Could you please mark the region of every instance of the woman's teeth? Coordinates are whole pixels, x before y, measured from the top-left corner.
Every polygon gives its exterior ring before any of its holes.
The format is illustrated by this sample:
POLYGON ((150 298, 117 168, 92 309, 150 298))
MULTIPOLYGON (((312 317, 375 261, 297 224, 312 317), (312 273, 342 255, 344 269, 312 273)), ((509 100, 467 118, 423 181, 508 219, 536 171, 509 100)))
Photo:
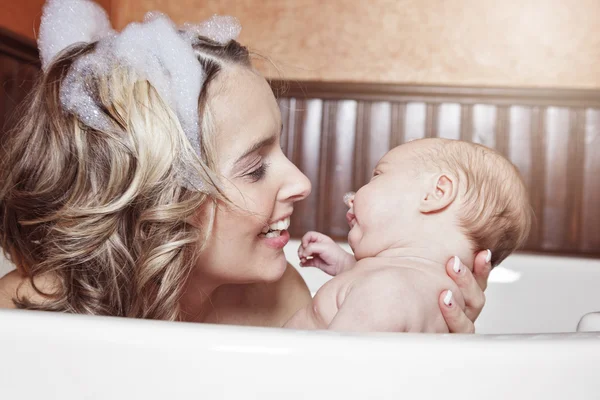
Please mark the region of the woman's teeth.
POLYGON ((272 238, 281 236, 281 231, 271 231, 265 234, 266 239, 267 238, 272 238))
POLYGON ((281 236, 281 231, 289 229, 290 223, 290 217, 277 221, 269 225, 264 227, 262 231, 266 238, 272 238, 281 236))

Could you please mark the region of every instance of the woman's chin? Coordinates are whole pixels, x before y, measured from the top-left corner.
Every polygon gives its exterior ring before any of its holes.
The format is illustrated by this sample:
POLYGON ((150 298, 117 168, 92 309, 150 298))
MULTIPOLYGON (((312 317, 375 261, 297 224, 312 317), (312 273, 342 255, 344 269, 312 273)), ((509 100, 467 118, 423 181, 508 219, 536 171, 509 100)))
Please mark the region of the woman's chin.
POLYGON ((288 263, 284 253, 281 251, 280 255, 269 263, 265 265, 263 280, 264 282, 269 283, 275 282, 281 279, 286 270, 288 263))

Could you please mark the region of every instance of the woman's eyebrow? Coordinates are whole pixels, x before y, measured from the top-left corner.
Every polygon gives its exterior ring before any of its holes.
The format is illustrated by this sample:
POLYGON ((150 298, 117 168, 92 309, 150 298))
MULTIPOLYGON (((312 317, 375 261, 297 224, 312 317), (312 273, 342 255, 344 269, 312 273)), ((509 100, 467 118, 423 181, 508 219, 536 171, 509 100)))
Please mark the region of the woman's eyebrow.
POLYGON ((235 164, 237 164, 249 155, 266 146, 269 146, 275 143, 276 139, 276 135, 272 135, 271 137, 265 138, 258 142, 253 145, 242 154, 235 162, 235 164))

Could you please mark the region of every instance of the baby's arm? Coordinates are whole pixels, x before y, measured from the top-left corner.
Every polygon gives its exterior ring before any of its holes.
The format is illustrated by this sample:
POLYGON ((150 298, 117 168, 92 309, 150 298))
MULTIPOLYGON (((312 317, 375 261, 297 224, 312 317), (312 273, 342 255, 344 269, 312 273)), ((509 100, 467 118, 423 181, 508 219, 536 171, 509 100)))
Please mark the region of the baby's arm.
POLYGON ((356 262, 353 256, 345 251, 334 241, 329 237, 323 234, 316 232, 308 232, 303 236, 301 244, 298 250, 298 255, 300 259, 302 267, 311 266, 318 268, 330 275, 335 276, 343 272, 352 269, 356 262))

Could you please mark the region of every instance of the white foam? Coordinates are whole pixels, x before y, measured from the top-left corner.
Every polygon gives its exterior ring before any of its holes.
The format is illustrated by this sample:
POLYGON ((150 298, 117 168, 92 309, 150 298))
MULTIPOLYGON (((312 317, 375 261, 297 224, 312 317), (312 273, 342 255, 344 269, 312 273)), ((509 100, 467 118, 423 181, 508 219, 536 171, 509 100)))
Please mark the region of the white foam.
POLYGON ((239 35, 241 31, 241 26, 238 20, 234 17, 213 15, 211 18, 198 24, 186 23, 183 26, 184 31, 191 41, 196 36, 203 36, 221 44, 225 44, 232 40, 235 40, 239 35))
MULTIPOLYGON (((95 77, 107 75, 113 69, 119 66, 133 69, 138 77, 149 81, 161 97, 176 114, 184 132, 193 150, 200 156, 198 99, 205 79, 205 73, 194 52, 191 44, 199 34, 223 44, 238 37, 241 29, 238 20, 232 17, 215 16, 200 24, 188 24, 180 31, 166 15, 155 12, 148 13, 143 23, 130 23, 119 35, 112 30, 107 15, 101 7, 88 0, 49 0, 45 6, 41 24, 39 44, 44 66, 48 65, 61 50, 75 43, 99 41, 94 51, 78 58, 71 67, 61 87, 60 99, 64 109, 78 116, 83 123, 96 130, 110 130, 113 124, 98 106, 94 97, 95 89, 90 87, 95 77)), ((185 185, 193 189, 201 187, 197 173, 187 170, 183 164, 179 169, 185 185)))
POLYGON ((114 40, 114 36, 111 36, 98 43, 96 51, 82 56, 74 62, 70 69, 61 86, 60 95, 61 104, 65 110, 77 115, 80 120, 86 125, 94 129, 102 131, 106 131, 110 129, 112 125, 110 120, 97 105, 92 96, 94 89, 89 86, 96 76, 108 74, 114 62, 114 58, 108 50, 114 40))
POLYGON ((88 0, 48 0, 44 6, 38 41, 43 70, 47 68, 48 64, 54 59, 59 52, 72 45, 79 42, 88 43, 99 39, 109 34, 112 30, 108 16, 102 7, 88 0))
POLYGON ((195 151, 199 154, 200 150, 199 142, 198 101, 202 84, 205 78, 205 74, 192 49, 191 45, 178 34, 174 25, 167 17, 161 14, 153 13, 148 15, 144 23, 133 23, 127 26, 115 40, 113 51, 118 62, 131 67, 143 78, 148 80, 161 96, 176 112, 187 137, 195 151))

